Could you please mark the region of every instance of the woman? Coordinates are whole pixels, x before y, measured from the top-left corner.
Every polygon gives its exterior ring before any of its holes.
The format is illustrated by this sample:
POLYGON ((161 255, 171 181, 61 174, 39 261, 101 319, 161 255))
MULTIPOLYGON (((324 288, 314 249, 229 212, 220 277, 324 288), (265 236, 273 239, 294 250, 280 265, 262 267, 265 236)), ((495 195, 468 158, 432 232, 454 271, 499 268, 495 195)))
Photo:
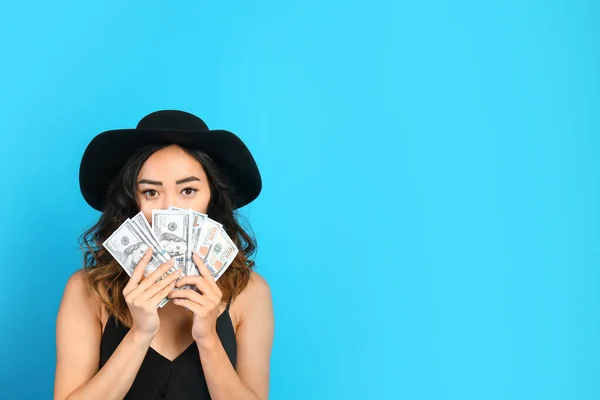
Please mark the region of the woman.
POLYGON ((254 239, 236 222, 234 211, 254 200, 261 191, 261 178, 252 155, 238 137, 227 131, 209 130, 201 119, 189 113, 168 110, 155 112, 143 118, 135 129, 107 131, 94 138, 83 155, 80 171, 80 185, 84 199, 102 214, 97 224, 84 234, 85 267, 72 275, 66 286, 57 319, 57 358, 54 399, 209 399, 268 399, 270 357, 273 338, 273 314, 270 291, 266 281, 253 271, 254 263, 248 259, 255 249, 254 239), (166 209, 170 206, 191 209, 207 214, 221 224, 240 250, 233 263, 216 283, 198 254, 192 257, 202 276, 181 276, 179 272, 162 277, 173 265, 169 261, 146 277, 144 270, 152 256, 151 249, 145 252, 130 277, 101 245, 124 220, 141 211, 150 222, 153 209, 166 209), (156 308, 166 295, 170 300, 163 308, 156 308), (195 284, 196 291, 181 287, 195 284))

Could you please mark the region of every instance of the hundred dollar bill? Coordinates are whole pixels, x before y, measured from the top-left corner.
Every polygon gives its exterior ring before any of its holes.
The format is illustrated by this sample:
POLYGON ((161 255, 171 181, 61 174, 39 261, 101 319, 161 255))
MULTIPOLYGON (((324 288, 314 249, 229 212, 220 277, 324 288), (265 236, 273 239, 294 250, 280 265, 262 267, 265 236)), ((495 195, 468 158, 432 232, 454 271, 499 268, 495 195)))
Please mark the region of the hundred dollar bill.
POLYGON ((188 247, 190 231, 190 217, 189 212, 185 211, 167 210, 152 210, 152 230, 161 247, 167 252, 169 256, 177 258, 175 264, 177 268, 181 268, 184 273, 188 270, 187 266, 188 260, 188 247))
POLYGON ((190 219, 188 237, 186 257, 186 269, 185 274, 188 275, 193 266, 193 263, 191 259, 192 246, 191 244, 193 240, 194 236, 198 236, 195 232, 196 228, 192 214, 193 211, 190 209, 185 209, 177 207, 171 206, 167 209, 170 211, 188 212, 190 219))
POLYGON ((200 230, 205 220, 208 216, 206 214, 200 213, 192 209, 186 209, 170 206, 168 210, 180 211, 184 211, 189 212, 190 216, 190 243, 188 247, 190 255, 199 239, 200 230))
MULTIPOLYGON (((205 222, 209 217, 205 214, 199 213, 192 210, 192 221, 194 228, 191 239, 191 251, 195 251, 199 247, 200 239, 201 232, 205 222)), ((190 269, 188 272, 189 275, 199 275, 199 271, 193 260, 190 263, 190 269)))
POLYGON ((202 228, 204 224, 208 217, 207 215, 191 210, 190 209, 191 218, 191 222, 192 232, 190 240, 191 247, 190 248, 190 253, 199 247, 200 240, 200 236, 202 228))
MULTIPOLYGON (((148 248, 152 248, 152 245, 145 241, 138 233, 135 226, 131 220, 127 218, 121 225, 103 244, 103 245, 121 266, 130 277, 133 273, 133 271, 140 261, 148 248)), ((154 252, 144 271, 144 275, 147 276, 161 266, 163 262, 154 252)), ((163 307, 170 300, 166 297, 159 303, 158 307, 163 307)), ((176 269, 172 267, 166 274, 159 278, 159 281, 176 269)))
POLYGON ((239 251, 234 243, 225 232, 225 231, 221 229, 218 234, 205 260, 205 262, 215 281, 221 277, 234 260, 239 251))
MULTIPOLYGON (((197 212, 192 209, 186 209, 170 206, 169 210, 189 212, 190 218, 190 224, 189 228, 190 230, 188 240, 188 251, 187 256, 188 258, 186 276, 199 276, 199 272, 192 258, 192 251, 197 248, 199 241, 202 225, 203 227, 204 222, 208 216, 205 214, 197 212)), ((186 285, 182 288, 189 289, 193 289, 194 285, 186 285)))
POLYGON ((140 212, 131 219, 132 222, 138 233, 146 242, 152 246, 154 252, 160 260, 164 263, 171 259, 171 258, 164 248, 160 244, 152 232, 151 228, 142 212, 140 212))
POLYGON ((212 246, 219 235, 219 233, 222 229, 222 224, 219 223, 208 217, 204 219, 204 221, 199 235, 198 242, 192 250, 200 254, 201 257, 205 260, 212 246))
MULTIPOLYGON (((203 226, 208 217, 206 214, 199 213, 192 210, 190 210, 193 229, 190 241, 190 258, 193 250, 194 252, 199 246, 202 229, 203 226)), ((190 270, 188 271, 188 275, 194 275, 198 276, 199 272, 192 258, 190 262, 190 270)))
MULTIPOLYGON (((136 233, 130 219, 127 220, 102 244, 124 269, 130 277, 134 269, 140 261, 147 249, 151 246, 147 243, 136 233)), ((144 271, 146 275, 157 269, 162 263, 154 253, 144 271)))
MULTIPOLYGON (((137 230, 138 235, 148 244, 150 244, 154 252, 159 260, 163 263, 168 261, 172 258, 160 244, 152 232, 151 228, 142 212, 141 212, 134 216, 131 220, 132 224, 137 230)), ((177 266, 174 265, 162 276, 157 280, 162 280, 163 278, 177 270, 177 266)))

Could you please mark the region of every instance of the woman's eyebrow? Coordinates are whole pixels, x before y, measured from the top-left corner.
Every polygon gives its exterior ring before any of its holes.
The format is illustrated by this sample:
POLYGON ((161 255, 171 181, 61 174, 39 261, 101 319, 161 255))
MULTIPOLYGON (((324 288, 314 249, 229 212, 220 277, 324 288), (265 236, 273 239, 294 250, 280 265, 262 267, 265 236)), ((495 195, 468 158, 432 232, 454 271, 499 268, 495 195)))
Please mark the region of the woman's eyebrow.
MULTIPOLYGON (((180 180, 177 180, 176 183, 178 185, 189 182, 194 181, 200 181, 199 177, 191 176, 180 180)), ((164 184, 161 182, 148 179, 143 179, 138 182, 138 184, 147 184, 161 186, 164 184)))
POLYGON ((193 181, 200 181, 199 177, 191 176, 177 181, 176 182, 177 185, 193 181))
POLYGON ((153 185, 162 186, 162 182, 150 180, 148 179, 143 179, 139 181, 138 184, 148 184, 153 185))

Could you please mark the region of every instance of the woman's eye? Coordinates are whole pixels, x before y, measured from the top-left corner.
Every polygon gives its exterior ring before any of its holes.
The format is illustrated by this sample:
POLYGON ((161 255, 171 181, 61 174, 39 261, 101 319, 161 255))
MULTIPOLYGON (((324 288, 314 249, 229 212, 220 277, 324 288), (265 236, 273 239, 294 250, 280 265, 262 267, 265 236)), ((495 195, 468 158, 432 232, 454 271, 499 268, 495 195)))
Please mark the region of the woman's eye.
POLYGON ((195 193, 197 190, 193 188, 186 188, 181 192, 187 196, 189 196, 195 193))
POLYGON ((157 195, 157 191, 152 189, 150 189, 143 192, 143 193, 149 197, 155 197, 157 195))

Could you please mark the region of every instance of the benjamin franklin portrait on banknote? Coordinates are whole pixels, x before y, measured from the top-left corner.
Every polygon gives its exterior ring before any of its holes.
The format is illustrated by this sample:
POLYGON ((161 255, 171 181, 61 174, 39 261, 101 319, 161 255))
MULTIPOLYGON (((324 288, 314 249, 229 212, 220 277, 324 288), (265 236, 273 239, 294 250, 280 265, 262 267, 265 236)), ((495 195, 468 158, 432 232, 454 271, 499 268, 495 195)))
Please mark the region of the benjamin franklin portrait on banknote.
POLYGON ((140 261, 144 255, 149 246, 143 242, 138 242, 126 248, 123 253, 123 265, 127 266, 130 270, 131 273, 135 267, 140 261))

